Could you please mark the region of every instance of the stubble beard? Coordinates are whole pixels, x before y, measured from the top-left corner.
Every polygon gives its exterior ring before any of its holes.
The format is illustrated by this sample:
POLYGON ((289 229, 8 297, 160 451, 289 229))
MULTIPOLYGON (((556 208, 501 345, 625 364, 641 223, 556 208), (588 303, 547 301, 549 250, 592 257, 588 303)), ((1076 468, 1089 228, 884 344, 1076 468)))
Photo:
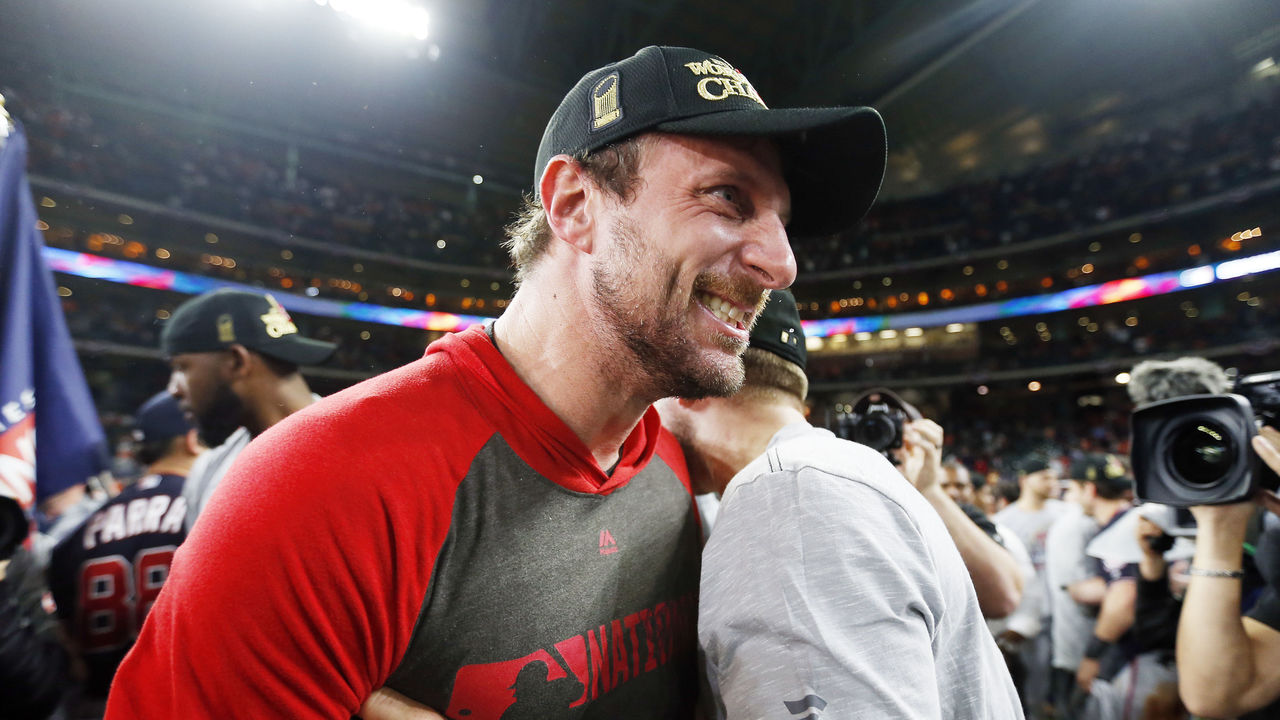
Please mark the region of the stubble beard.
MULTIPOLYGON (((707 358, 693 336, 695 331, 688 321, 693 297, 678 298, 678 268, 662 254, 655 243, 647 242, 633 222, 621 218, 613 228, 614 242, 612 255, 593 265, 593 300, 608 327, 603 330, 621 339, 634 365, 619 363, 623 367, 636 367, 647 380, 655 397, 679 397, 689 399, 731 396, 740 390, 744 381, 743 353, 747 345, 718 333, 712 341, 731 358, 707 358), (646 297, 636 291, 639 286, 633 279, 653 267, 659 276, 666 275, 659 297, 646 297)), ((705 272, 695 280, 694 288, 717 285, 714 275, 705 272)))
POLYGON ((196 416, 200 434, 208 447, 213 448, 221 445, 240 427, 244 424, 247 410, 242 400, 231 389, 228 384, 219 384, 214 391, 214 395, 207 409, 196 416))

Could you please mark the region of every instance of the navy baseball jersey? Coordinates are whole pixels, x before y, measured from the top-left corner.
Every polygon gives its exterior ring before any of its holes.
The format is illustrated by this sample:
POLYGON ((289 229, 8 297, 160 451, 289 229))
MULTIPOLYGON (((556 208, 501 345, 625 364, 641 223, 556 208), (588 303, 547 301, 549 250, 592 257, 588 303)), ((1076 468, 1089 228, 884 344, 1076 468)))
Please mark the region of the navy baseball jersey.
POLYGON ((104 505, 54 548, 48 572, 49 583, 60 616, 70 624, 72 636, 84 659, 89 673, 86 688, 88 694, 105 697, 116 669, 136 639, 144 621, 168 575, 171 559, 186 535, 182 525, 187 506, 181 495, 184 478, 180 475, 147 475, 104 505))

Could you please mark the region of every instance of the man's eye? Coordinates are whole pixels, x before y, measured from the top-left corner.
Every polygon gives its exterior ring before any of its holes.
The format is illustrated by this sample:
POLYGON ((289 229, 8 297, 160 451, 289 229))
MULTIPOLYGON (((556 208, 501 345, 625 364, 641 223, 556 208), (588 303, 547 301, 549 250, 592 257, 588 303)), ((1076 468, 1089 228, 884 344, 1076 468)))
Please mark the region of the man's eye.
POLYGON ((719 186, 721 187, 712 188, 709 193, 720 198, 733 205, 738 206, 741 198, 741 195, 737 188, 730 186, 719 186))

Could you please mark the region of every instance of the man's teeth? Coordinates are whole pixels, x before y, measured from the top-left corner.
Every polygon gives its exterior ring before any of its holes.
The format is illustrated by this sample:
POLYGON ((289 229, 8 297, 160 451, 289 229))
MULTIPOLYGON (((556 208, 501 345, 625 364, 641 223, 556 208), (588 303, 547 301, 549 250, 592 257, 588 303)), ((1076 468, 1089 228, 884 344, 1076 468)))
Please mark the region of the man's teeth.
POLYGON ((742 323, 747 315, 747 312, 716 296, 704 293, 699 295, 701 301, 719 320, 737 328, 742 323))

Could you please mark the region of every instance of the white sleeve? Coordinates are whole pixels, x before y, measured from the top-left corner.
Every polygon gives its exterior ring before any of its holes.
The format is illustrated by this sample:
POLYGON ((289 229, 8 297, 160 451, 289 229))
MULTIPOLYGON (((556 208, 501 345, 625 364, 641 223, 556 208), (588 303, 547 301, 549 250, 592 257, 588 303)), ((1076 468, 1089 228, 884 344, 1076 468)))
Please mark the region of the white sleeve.
POLYGON ((861 483, 806 467, 798 473, 778 472, 741 485, 725 503, 703 558, 699 632, 713 686, 718 686, 728 719, 797 718, 825 708, 825 717, 939 718, 941 712, 932 645, 944 608, 936 567, 924 537, 906 510, 878 491, 861 483))
POLYGON ((996 623, 989 623, 995 631, 1007 629, 1015 631, 1025 638, 1032 638, 1038 635, 1042 625, 1041 621, 1044 605, 1047 600, 1044 596, 1044 583, 1038 577, 1027 549, 1015 533, 1002 525, 997 524, 997 529, 1007 549, 1015 558, 1023 576, 1023 595, 1019 604, 1012 613, 996 623))

